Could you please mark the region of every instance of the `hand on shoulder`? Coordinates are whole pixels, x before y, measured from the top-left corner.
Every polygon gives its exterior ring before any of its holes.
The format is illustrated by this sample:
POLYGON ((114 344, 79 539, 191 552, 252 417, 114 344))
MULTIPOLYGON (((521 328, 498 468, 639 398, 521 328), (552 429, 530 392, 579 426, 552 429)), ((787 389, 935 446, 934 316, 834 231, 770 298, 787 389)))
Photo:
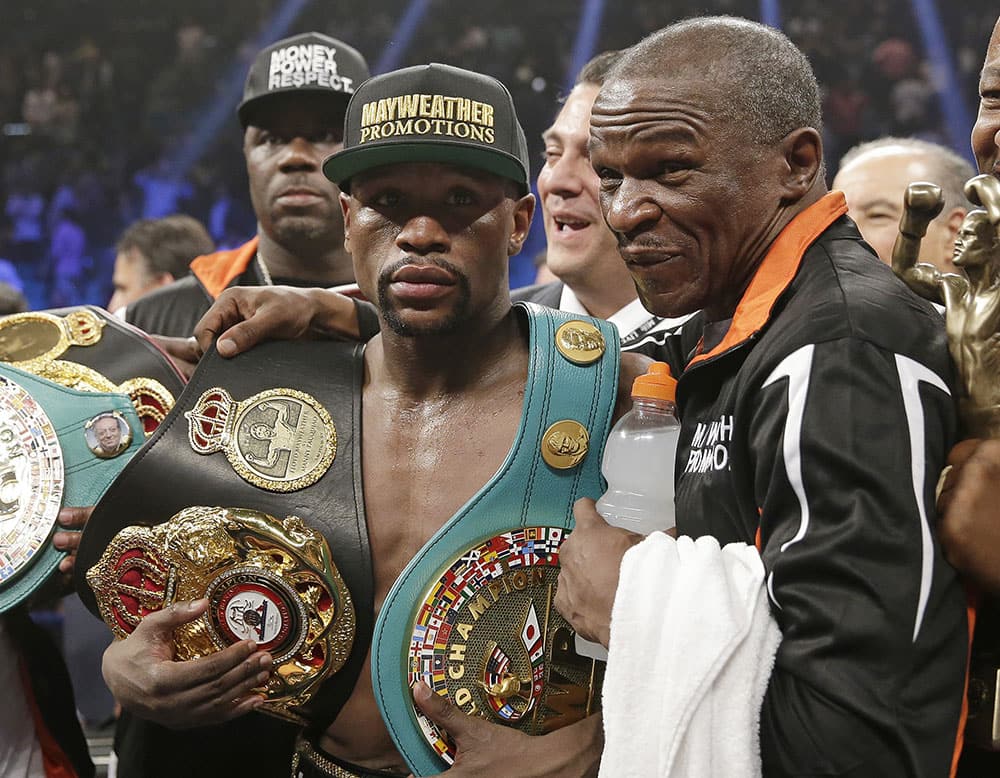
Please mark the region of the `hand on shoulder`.
POLYGON ((266 287, 235 287, 225 290, 197 324, 194 335, 201 353, 207 351, 215 341, 219 355, 228 358, 244 352, 263 341, 276 339, 337 338, 357 340, 360 336, 358 317, 354 300, 344 295, 325 289, 270 286, 266 287))

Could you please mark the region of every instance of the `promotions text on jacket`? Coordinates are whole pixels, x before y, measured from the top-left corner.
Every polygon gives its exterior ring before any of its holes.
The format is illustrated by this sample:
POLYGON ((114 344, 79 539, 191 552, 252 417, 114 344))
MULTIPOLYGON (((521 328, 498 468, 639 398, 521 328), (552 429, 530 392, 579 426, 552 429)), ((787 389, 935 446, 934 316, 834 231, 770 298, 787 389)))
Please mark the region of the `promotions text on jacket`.
POLYGON ((268 89, 298 87, 314 85, 348 93, 354 93, 354 78, 339 75, 335 55, 337 49, 319 44, 289 46, 273 51, 270 58, 268 82, 268 89))
POLYGON ((705 473, 711 470, 723 470, 729 468, 729 445, 732 440, 734 425, 732 415, 721 415, 719 419, 706 422, 698 422, 690 447, 688 459, 684 473, 705 473))
POLYGON ((431 94, 410 94, 375 100, 362 105, 360 143, 387 138, 411 135, 426 135, 448 136, 491 144, 495 143, 494 118, 494 109, 491 104, 465 98, 431 94))

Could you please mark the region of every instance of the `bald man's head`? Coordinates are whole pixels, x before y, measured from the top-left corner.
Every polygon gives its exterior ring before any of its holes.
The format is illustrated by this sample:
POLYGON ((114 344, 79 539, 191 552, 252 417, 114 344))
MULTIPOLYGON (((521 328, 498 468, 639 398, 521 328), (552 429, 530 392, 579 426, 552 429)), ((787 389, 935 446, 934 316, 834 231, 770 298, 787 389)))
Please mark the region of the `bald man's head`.
POLYGON ((721 87, 722 102, 719 106, 731 120, 745 126, 750 139, 762 144, 773 144, 798 127, 811 127, 821 131, 822 113, 818 83, 806 56, 780 31, 745 19, 721 16, 695 18, 676 23, 650 35, 624 53, 608 75, 608 80, 624 77, 662 77, 666 74, 696 73, 707 83, 721 87))
POLYGON ((975 174, 970 164, 952 151, 939 145, 915 139, 889 137, 855 146, 844 155, 832 187, 842 190, 846 197, 851 218, 856 222, 863 236, 885 263, 889 264, 902 213, 904 195, 908 185, 916 181, 928 181, 941 187, 945 204, 941 214, 932 221, 921 244, 919 261, 932 264, 943 272, 957 272, 952 261, 955 239, 964 217, 971 205, 964 195, 964 183, 975 174))

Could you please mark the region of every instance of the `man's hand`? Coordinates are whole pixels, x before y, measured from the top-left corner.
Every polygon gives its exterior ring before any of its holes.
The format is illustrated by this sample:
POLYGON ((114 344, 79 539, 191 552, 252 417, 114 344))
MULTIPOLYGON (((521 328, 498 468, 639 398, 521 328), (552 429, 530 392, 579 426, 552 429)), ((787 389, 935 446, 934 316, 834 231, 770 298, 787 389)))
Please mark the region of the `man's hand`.
POLYGON ((596 510, 594 501, 585 497, 574 504, 576 527, 564 541, 560 550, 560 572, 554 605, 580 635, 589 640, 596 641, 607 647, 609 642, 611 614, 619 579, 621 560, 627 550, 642 541, 643 536, 608 525, 596 510))
POLYGON ((185 378, 190 379, 203 353, 194 338, 170 337, 150 334, 149 336, 162 350, 166 352, 185 378))
POLYGON ((325 289, 304 289, 277 286, 273 287, 236 287, 225 290, 197 324, 194 333, 201 352, 206 352, 217 338, 216 348, 221 357, 231 357, 244 352, 261 342, 271 339, 298 339, 322 337, 338 337, 357 340, 360 336, 359 326, 355 304, 351 298, 325 289))
POLYGON ((251 691, 267 682, 271 668, 271 655, 257 650, 253 641, 242 641, 206 657, 180 662, 174 662, 173 629, 202 616, 209 603, 203 599, 191 602, 176 603, 170 607, 147 615, 127 639, 115 642, 105 651, 102 670, 109 689, 122 706, 141 717, 172 728, 179 729, 223 722, 252 711, 262 703, 264 697, 251 691))
POLYGON ((413 687, 414 700, 422 712, 451 736, 458 750, 454 765, 438 778, 479 778, 483 776, 516 774, 521 778, 596 776, 603 744, 602 721, 598 714, 544 736, 529 736, 516 729, 492 723, 465 713, 435 693, 421 681, 413 687))
POLYGON ((52 539, 53 546, 57 549, 69 553, 59 563, 59 572, 68 578, 72 576, 82 531, 94 509, 93 507, 66 507, 61 509, 58 515, 58 524, 63 528, 55 532, 52 539))
POLYGON ((951 469, 944 478, 938 502, 939 516, 939 536, 943 546, 946 559, 959 570, 991 594, 1000 594, 1000 440, 966 440, 953 447, 948 459, 951 469))

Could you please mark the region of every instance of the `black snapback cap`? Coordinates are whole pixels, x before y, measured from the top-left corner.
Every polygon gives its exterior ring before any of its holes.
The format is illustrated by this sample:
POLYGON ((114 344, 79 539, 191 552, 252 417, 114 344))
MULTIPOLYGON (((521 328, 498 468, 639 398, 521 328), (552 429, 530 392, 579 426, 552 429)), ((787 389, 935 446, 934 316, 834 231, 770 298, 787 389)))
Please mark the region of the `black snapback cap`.
POLYGON ((262 50, 257 54, 247 76, 242 99, 237 111, 241 124, 244 128, 249 124, 253 109, 269 97, 279 94, 308 92, 326 94, 347 100, 370 75, 366 60, 356 49, 332 37, 315 32, 308 32, 281 40, 262 50))
POLYGON ((349 102, 345 122, 344 149, 327 158, 323 166, 324 174, 345 191, 349 191, 349 181, 357 173, 380 166, 412 162, 442 162, 481 169, 515 181, 527 193, 529 164, 525 135, 518 121, 510 93, 500 81, 485 75, 443 64, 433 63, 398 70, 371 78, 358 88, 349 102))

